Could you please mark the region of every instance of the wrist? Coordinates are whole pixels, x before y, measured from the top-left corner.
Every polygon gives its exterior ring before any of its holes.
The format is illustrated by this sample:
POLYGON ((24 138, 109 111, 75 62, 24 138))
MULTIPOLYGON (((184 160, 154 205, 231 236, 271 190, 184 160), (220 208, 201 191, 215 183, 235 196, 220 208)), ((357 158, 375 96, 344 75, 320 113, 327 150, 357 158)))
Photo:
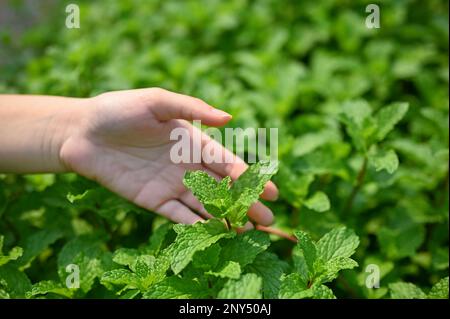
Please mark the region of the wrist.
POLYGON ((27 173, 51 173, 68 171, 68 167, 61 161, 60 152, 67 140, 82 130, 91 106, 91 99, 58 97, 52 96, 18 95, 0 95, 0 172, 27 173))
POLYGON ((58 162, 56 165, 58 168, 58 172, 72 172, 73 170, 66 152, 67 145, 73 145, 77 138, 83 134, 86 130, 87 124, 95 107, 95 98, 84 98, 82 99, 78 99, 67 108, 55 116, 54 120, 57 127, 56 134, 59 138, 54 141, 54 145, 50 148, 56 152, 50 157, 57 158, 58 162))

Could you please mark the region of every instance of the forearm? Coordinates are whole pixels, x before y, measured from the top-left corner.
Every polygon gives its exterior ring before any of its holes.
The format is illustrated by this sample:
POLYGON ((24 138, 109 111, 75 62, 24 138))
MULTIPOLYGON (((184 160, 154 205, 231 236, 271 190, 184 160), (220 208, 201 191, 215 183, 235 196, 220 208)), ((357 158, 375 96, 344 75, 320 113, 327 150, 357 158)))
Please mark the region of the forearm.
POLYGON ((83 112, 89 99, 70 98, 49 96, 17 95, 0 95, 0 173, 12 172, 18 173, 64 172, 68 170, 60 160, 60 148, 70 135, 75 133, 83 117, 83 112))

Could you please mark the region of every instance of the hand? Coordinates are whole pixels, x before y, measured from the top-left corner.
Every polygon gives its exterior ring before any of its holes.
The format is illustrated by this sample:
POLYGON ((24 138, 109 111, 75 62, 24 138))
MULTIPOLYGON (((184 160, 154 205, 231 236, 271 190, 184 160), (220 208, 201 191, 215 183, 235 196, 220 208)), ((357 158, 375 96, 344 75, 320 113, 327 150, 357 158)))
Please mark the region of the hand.
MULTIPOLYGON (((77 129, 72 131, 62 144, 60 150, 60 160, 66 168, 98 182, 114 192, 142 207, 163 215, 175 222, 191 224, 203 219, 211 217, 196 198, 184 187, 182 180, 186 170, 204 170, 218 179, 228 175, 234 180, 248 167, 243 160, 223 149, 225 156, 233 156, 233 162, 205 164, 186 163, 174 164, 170 157, 170 149, 177 141, 169 140, 170 133, 174 128, 181 127, 188 129, 191 139, 196 129, 188 121, 201 120, 203 125, 216 126, 223 125, 231 119, 230 115, 214 108, 199 99, 155 88, 105 93, 86 100, 87 104, 81 113, 82 119, 78 121, 77 129)), ((250 219, 259 224, 268 225, 273 222, 273 215, 269 208, 257 201, 248 212, 250 219)), ((269 181, 261 197, 268 200, 276 200, 278 191, 274 184, 269 181)), ((202 144, 210 140, 209 137, 197 131, 201 136, 202 144)), ((201 147, 193 138, 193 148, 201 147)), ((221 144, 214 142, 216 148, 224 148, 221 144)), ((250 223, 245 228, 251 228, 250 223)))

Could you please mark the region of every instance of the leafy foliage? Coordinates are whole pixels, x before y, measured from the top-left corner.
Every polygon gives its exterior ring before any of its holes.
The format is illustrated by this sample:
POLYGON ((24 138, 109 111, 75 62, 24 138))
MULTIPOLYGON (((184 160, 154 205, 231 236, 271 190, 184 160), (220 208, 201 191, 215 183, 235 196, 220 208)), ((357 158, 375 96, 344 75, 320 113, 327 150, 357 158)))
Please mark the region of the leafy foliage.
MULTIPOLYGON (((249 1, 189 0, 115 1, 108 4, 80 0, 81 29, 64 29, 60 15, 68 1, 56 2, 55 13, 20 37, 14 32, 0 32, 0 91, 86 97, 110 90, 157 86, 196 96, 233 114, 232 127, 275 127, 279 129, 279 170, 273 177, 280 190, 280 200, 268 204, 276 214, 275 227, 297 236, 297 245, 258 230, 237 234, 220 221, 227 219, 232 228, 245 224, 247 209, 258 197, 270 175, 259 174, 258 165, 253 166, 236 183, 227 178, 219 182, 200 172, 187 172, 185 183, 216 219, 192 226, 172 225, 77 175, 0 175, 0 298, 335 298, 448 298, 448 157, 448 1, 382 2, 381 29, 367 29, 364 24, 366 2, 314 1, 249 1), (68 264, 80 265, 80 288, 66 288, 68 264), (371 264, 379 268, 380 288, 367 288, 366 282, 371 264)), ((248 154, 256 152, 246 144, 243 150, 248 154)))
POLYGON ((231 179, 227 177, 218 182, 212 177, 205 172, 201 171, 193 172, 187 172, 184 179, 184 183, 200 201, 208 212, 217 217, 223 217, 234 227, 243 226, 247 220, 247 212, 250 206, 258 200, 259 196, 263 191, 264 186, 277 171, 277 162, 264 161, 266 162, 259 162, 249 168, 230 186, 231 179))

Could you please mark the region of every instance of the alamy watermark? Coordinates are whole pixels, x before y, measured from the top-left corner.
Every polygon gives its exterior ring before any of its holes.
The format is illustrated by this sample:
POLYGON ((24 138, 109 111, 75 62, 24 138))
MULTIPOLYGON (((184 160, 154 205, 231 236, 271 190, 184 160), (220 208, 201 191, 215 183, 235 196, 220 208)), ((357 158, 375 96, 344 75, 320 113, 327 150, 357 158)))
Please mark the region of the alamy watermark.
POLYGON ((278 128, 225 128, 223 134, 221 130, 210 126, 203 131, 201 129, 201 121, 193 121, 193 128, 179 127, 172 130, 170 134, 170 140, 176 141, 170 151, 170 158, 172 162, 176 164, 183 163, 235 163, 235 154, 250 164, 255 163, 259 160, 264 160, 272 162, 278 162, 278 128))
POLYGON ((367 4, 365 11, 370 14, 366 17, 365 23, 366 27, 370 29, 376 28, 380 28, 380 9, 378 5, 374 4, 369 4, 368 6, 367 4))
POLYGON ((78 5, 76 4, 71 3, 66 6, 65 11, 67 14, 65 22, 66 27, 69 29, 76 29, 80 28, 80 10, 78 5))
POLYGON ((70 289, 76 289, 80 288, 80 270, 78 265, 76 264, 68 264, 65 269, 68 274, 69 272, 69 274, 66 278, 66 287, 70 289))
POLYGON ((366 277, 365 283, 366 287, 370 289, 376 288, 380 288, 380 269, 378 265, 374 264, 370 264, 366 266, 365 271, 365 272, 370 274, 366 277))

